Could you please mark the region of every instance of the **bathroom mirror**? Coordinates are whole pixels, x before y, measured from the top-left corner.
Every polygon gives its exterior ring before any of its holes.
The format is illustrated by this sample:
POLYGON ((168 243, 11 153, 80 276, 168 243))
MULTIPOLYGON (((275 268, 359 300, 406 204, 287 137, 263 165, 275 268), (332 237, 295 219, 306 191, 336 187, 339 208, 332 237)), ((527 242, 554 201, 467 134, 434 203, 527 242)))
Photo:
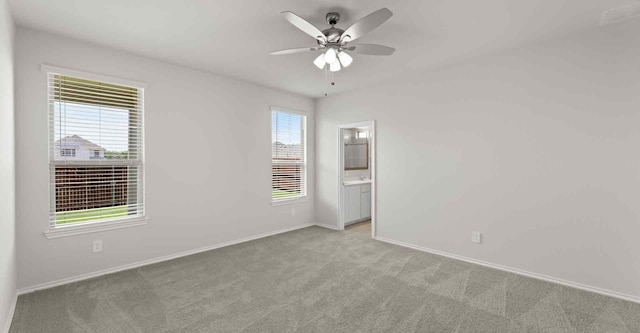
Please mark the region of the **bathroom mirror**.
POLYGON ((369 144, 368 131, 354 128, 355 129, 345 129, 343 133, 344 143, 345 147, 344 152, 344 170, 365 170, 369 168, 369 144))

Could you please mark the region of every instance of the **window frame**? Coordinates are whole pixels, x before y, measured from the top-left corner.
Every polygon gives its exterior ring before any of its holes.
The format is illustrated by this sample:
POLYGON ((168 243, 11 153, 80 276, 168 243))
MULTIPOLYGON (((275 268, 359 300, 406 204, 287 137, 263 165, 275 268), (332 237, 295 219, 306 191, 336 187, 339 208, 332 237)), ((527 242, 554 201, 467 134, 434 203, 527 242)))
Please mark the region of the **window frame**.
MULTIPOLYGON (((143 82, 126 79, 61 67, 44 64, 40 68, 44 75, 44 80, 46 84, 46 89, 42 91, 45 95, 47 114, 51 112, 49 101, 49 74, 54 74, 107 83, 126 86, 139 89, 142 94, 140 98, 139 121, 143 124, 140 135, 142 146, 139 163, 133 163, 129 160, 114 161, 108 165, 136 165, 139 169, 141 174, 138 184, 142 204, 146 202, 146 174, 145 169, 146 165, 145 158, 145 128, 144 124, 145 112, 144 97, 147 84, 143 82)), ((146 206, 141 215, 76 223, 65 225, 57 225, 47 222, 48 227, 43 234, 49 239, 123 228, 135 227, 145 225, 148 219, 146 206)), ((50 140, 55 140, 51 134, 55 124, 49 120, 47 128, 49 138, 48 151, 48 164, 50 172, 57 165, 65 163, 70 166, 97 166, 101 163, 92 163, 90 159, 86 161, 56 161, 54 155, 54 143, 50 140)), ((55 188, 49 185, 49 211, 55 208, 55 188)))
POLYGON ((60 156, 65 157, 76 157, 76 149, 70 148, 60 148, 60 156))
MULTIPOLYGON (((271 197, 271 206, 278 206, 308 201, 308 119, 309 115, 308 112, 301 111, 275 106, 270 106, 270 125, 273 121, 273 113, 278 112, 290 114, 299 115, 303 117, 303 123, 301 128, 303 144, 303 154, 304 158, 302 163, 289 163, 291 164, 302 165, 303 171, 303 178, 302 178, 304 193, 294 197, 276 200, 275 201, 272 193, 271 197)), ((273 191, 273 155, 271 155, 271 194, 273 191)), ((273 137, 270 140, 271 149, 272 149, 273 137)), ((273 135, 273 131, 271 131, 271 136, 273 135)))

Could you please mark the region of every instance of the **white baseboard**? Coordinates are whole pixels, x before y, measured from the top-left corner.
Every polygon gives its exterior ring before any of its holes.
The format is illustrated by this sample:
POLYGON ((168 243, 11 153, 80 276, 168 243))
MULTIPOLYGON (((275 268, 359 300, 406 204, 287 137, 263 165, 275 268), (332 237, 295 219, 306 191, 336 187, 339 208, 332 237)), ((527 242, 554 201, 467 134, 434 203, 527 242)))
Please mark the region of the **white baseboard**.
POLYGON ((409 248, 424 252, 442 256, 471 263, 524 276, 532 278, 562 285, 578 289, 596 293, 636 303, 640 303, 640 297, 625 294, 592 286, 587 285, 580 283, 531 272, 515 268, 457 255, 441 251, 423 247, 377 236, 375 239, 384 242, 409 248))
POLYGON ((321 227, 333 230, 340 231, 340 229, 338 227, 326 224, 323 224, 317 223, 314 225, 321 227))
POLYGON ((4 333, 9 333, 12 321, 15 311, 17 303, 18 293, 14 291, 14 297, 13 295, 12 303, 10 306, 6 319, 5 326, 3 332, 4 333))
POLYGON ((170 260, 220 248, 245 242, 279 234, 312 226, 315 224, 310 223, 253 236, 246 237, 241 239, 225 242, 179 253, 151 259, 111 268, 71 277, 19 289, 16 295, 21 295, 40 290, 47 289, 67 284, 118 272, 123 271, 170 260))

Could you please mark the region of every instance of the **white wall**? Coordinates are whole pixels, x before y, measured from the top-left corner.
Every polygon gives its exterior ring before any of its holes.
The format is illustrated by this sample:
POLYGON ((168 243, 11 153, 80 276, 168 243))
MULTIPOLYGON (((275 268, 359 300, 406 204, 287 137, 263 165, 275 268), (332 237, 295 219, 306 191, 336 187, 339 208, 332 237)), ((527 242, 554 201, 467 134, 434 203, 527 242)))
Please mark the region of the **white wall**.
POLYGON ((5 0, 0 0, 0 330, 4 329, 10 318, 7 317, 14 299, 16 288, 16 262, 15 227, 15 178, 14 167, 15 163, 14 154, 14 94, 13 55, 14 29, 8 6, 5 0))
POLYGON ((640 44, 638 23, 591 31, 483 58, 440 70, 409 75, 384 84, 321 99, 316 104, 317 186, 316 208, 319 223, 336 225, 336 128, 337 124, 376 119, 378 205, 377 236, 605 289, 640 299, 640 141, 640 44), (484 232, 484 245, 475 245, 470 240, 471 231, 484 232))
POLYGON ((16 39, 16 79, 17 203, 18 287, 22 288, 132 263, 314 222, 313 177, 309 179, 310 200, 303 203, 271 207, 271 105, 308 112, 309 172, 313 176, 314 160, 314 100, 211 74, 176 66, 57 36, 18 28, 16 39), (145 93, 146 169, 146 211, 150 220, 146 226, 48 240, 42 234, 48 227, 49 202, 48 195, 48 169, 46 73, 39 71, 43 63, 149 83, 145 93), (93 239, 103 239, 103 253, 92 254, 93 239), (296 207, 296 216, 292 217, 289 210, 296 207))

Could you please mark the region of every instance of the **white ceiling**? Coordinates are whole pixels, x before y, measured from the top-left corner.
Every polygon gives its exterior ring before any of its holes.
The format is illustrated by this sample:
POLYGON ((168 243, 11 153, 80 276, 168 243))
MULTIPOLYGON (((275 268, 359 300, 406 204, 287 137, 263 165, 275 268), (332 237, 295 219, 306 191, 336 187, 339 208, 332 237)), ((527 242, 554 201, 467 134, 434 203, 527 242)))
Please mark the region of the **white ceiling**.
POLYGON ((598 26, 601 13, 606 9, 627 4, 633 0, 406 0, 401 1, 363 0, 320 1, 278 0, 263 1, 220 0, 11 0, 10 4, 16 23, 20 26, 51 32, 194 68, 200 69, 312 97, 319 97, 369 85, 403 72, 424 70, 502 49, 598 26), (359 18, 382 7, 388 7, 395 15, 381 27, 358 41, 364 43, 377 43, 395 47, 398 51, 391 57, 355 55, 352 66, 334 75, 335 86, 330 86, 323 71, 317 69, 312 63, 316 53, 270 56, 268 52, 280 49, 315 45, 315 41, 281 18, 280 11, 290 10, 307 19, 321 29, 328 27, 323 18, 328 11, 338 11, 343 17, 337 26, 344 29, 359 18))

